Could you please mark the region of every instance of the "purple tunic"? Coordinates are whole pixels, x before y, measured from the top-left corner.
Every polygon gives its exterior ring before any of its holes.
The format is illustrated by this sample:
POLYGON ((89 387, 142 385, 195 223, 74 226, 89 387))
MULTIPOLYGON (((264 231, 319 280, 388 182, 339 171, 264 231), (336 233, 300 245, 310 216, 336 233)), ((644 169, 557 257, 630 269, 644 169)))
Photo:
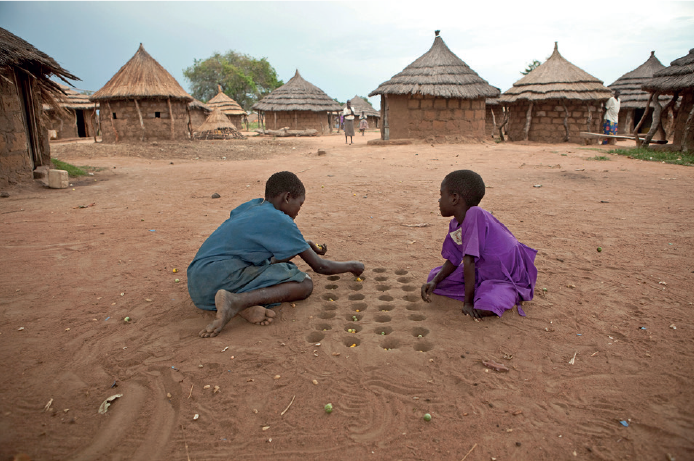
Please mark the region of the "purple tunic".
MULTIPOLYGON (((488 310, 499 316, 517 304, 519 314, 525 317, 520 302, 532 300, 537 276, 537 271, 534 262, 537 251, 519 242, 508 229, 487 211, 476 206, 469 209, 461 226, 454 217, 450 222, 448 234, 443 244, 442 256, 457 267, 454 272, 438 284, 433 293, 462 301, 465 297, 463 257, 469 255, 474 257, 475 265, 475 282, 474 305, 475 309, 488 310)), ((429 273, 428 281, 432 280, 443 266, 434 269, 429 273)))

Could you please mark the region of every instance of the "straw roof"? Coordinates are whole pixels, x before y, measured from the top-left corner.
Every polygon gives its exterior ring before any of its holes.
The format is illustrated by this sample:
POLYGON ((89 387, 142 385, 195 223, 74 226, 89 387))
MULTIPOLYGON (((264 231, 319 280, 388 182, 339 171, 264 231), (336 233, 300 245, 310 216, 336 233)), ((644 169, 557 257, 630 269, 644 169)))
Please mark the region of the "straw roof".
POLYGON ((586 101, 604 101, 612 96, 612 91, 603 85, 602 81, 594 77, 573 64, 560 55, 556 41, 554 50, 551 56, 542 64, 513 84, 512 88, 503 93, 500 98, 500 103, 509 103, 521 100, 535 101, 553 99, 562 99, 586 101))
MULTIPOLYGON (((56 98, 61 108, 71 110, 89 110, 94 109, 95 103, 89 101, 89 95, 79 93, 79 92, 65 85, 59 84, 58 85, 64 94, 57 97, 56 98)), ((43 110, 51 110, 50 106, 46 104, 43 104, 43 110)), ((96 103, 97 109, 98 107, 98 103, 96 103)))
POLYGON ((223 112, 220 108, 215 108, 208 116, 207 118, 195 131, 199 132, 214 131, 214 130, 231 129, 235 131, 237 130, 235 126, 228 118, 223 112))
POLYGON ((214 110, 207 105, 196 99, 192 99, 194 100, 188 104, 189 109, 193 110, 194 109, 204 110, 207 113, 213 112, 211 111, 214 110))
POLYGON ((240 105, 234 100, 225 94, 222 90, 221 85, 218 85, 218 94, 208 101, 207 104, 209 106, 213 109, 216 108, 220 108, 225 115, 245 115, 246 113, 240 105))
POLYGON ((90 97, 91 101, 118 99, 168 98, 189 101, 194 100, 178 83, 155 59, 150 56, 140 44, 136 53, 104 86, 90 97))
MULTIPOLYGON (((618 90, 621 92, 620 99, 620 108, 644 108, 649 98, 649 93, 641 90, 641 86, 648 80, 653 77, 654 73, 666 67, 656 58, 653 51, 651 51, 650 58, 640 66, 630 72, 623 75, 608 87, 613 90, 618 90)), ((661 102, 670 98, 660 97, 661 102)))
POLYGON ((656 72, 650 80, 643 84, 642 89, 648 91, 658 91, 670 94, 684 90, 694 91, 694 49, 691 49, 688 54, 671 62, 670 66, 656 72))
POLYGON ((435 31, 435 39, 431 49, 389 80, 383 83, 368 95, 373 96, 381 94, 418 94, 449 98, 461 98, 470 99, 484 97, 498 97, 501 90, 490 85, 460 59, 447 47, 442 38, 438 35, 439 31, 435 31))
MULTIPOLYGON (((371 116, 380 118, 380 111, 375 110, 372 106, 361 97, 359 96, 355 96, 349 101, 351 105, 354 110, 355 114, 360 115, 363 111, 367 117, 371 116)), ((343 110, 346 106, 346 103, 343 107, 343 110)))
POLYGON ((50 80, 47 76, 54 75, 67 83, 71 80, 81 80, 63 68, 52 58, 17 36, 0 27, 0 67, 10 67, 36 80, 40 88, 44 92, 43 99, 52 105, 56 105, 52 99, 62 94, 59 84, 50 80))
POLYGON ((341 106, 320 89, 302 78, 297 69, 295 75, 287 83, 273 91, 252 106, 253 109, 261 111, 308 111, 319 112, 341 110, 341 106))

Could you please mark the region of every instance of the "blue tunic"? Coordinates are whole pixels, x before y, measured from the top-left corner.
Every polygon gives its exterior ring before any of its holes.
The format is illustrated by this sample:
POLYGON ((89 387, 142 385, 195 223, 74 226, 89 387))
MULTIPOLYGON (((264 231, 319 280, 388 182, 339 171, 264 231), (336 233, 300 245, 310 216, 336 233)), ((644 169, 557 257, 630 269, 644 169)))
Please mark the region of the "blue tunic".
POLYGON ((277 285, 286 282, 301 282, 308 276, 291 262, 271 264, 271 257, 281 260, 293 257, 309 248, 307 243, 293 220, 288 215, 274 207, 271 203, 259 198, 245 203, 232 210, 229 218, 216 229, 202 245, 187 270, 189 295, 197 307, 204 310, 216 310, 214 299, 218 290, 222 289, 235 293, 241 293, 277 285))

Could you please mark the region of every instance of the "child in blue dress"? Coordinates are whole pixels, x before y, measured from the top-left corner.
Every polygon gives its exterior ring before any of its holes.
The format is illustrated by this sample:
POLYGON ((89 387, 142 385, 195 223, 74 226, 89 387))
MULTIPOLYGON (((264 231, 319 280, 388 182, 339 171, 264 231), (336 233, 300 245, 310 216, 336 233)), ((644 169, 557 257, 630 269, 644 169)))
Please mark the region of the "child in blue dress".
POLYGON ((228 219, 208 237, 189 266, 187 272, 189 293, 195 305, 202 310, 217 311, 216 319, 198 334, 204 338, 217 336, 228 322, 238 314, 253 323, 267 325, 276 314, 262 306, 273 307, 281 303, 305 299, 311 294, 313 287, 311 278, 290 261, 298 254, 316 273, 329 275, 350 272, 358 277, 364 270, 364 265, 359 261, 336 262, 321 258, 327 251, 327 245, 318 245, 304 239, 294 221, 305 200, 305 187, 294 173, 284 171, 272 175, 266 182, 265 199, 257 198, 245 203, 232 210, 228 219))

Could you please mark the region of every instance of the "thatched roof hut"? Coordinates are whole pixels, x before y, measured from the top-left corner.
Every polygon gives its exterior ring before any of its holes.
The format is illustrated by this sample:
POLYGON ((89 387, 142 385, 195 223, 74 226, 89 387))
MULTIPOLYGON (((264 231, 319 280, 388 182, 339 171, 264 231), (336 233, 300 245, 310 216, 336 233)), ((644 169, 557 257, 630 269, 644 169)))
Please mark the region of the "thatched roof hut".
POLYGON ((341 106, 319 88, 302 78, 297 69, 294 76, 284 85, 274 90, 262 99, 254 104, 252 108, 260 112, 264 112, 266 128, 279 129, 285 127, 292 127, 296 130, 316 129, 320 133, 328 132, 331 128, 329 112, 341 110, 341 106))
POLYGON ((403 70, 371 92, 369 96, 381 95, 382 133, 383 140, 402 138, 433 138, 444 140, 482 139, 484 135, 484 124, 485 98, 498 96, 500 92, 498 88, 491 86, 449 49, 439 35, 439 31, 435 31, 435 40, 429 51, 414 61, 403 70))
POLYGON ((584 71, 567 60, 559 53, 556 41, 554 51, 546 61, 519 80, 499 98, 500 102, 509 109, 509 119, 507 130, 510 140, 527 140, 545 142, 580 141, 579 132, 584 131, 597 131, 602 123, 601 111, 605 101, 612 96, 612 91, 603 85, 602 81, 584 71))
POLYGON ((65 85, 59 84, 63 94, 56 99, 61 110, 58 110, 47 104, 43 104, 43 109, 48 118, 47 127, 52 139, 60 139, 80 137, 95 137, 97 133, 96 118, 96 111, 98 108, 98 103, 91 102, 88 95, 77 91, 65 85))
POLYGON ((59 85, 49 79, 55 76, 66 82, 80 79, 64 69, 52 58, 17 36, 0 27, 0 99, 2 103, 0 107, 0 186, 16 182, 23 177, 31 177, 31 171, 36 167, 50 164, 50 146, 48 141, 47 130, 41 118, 42 106, 46 103, 58 109, 59 105, 56 99, 62 95, 59 85))
POLYGON ((195 137, 202 139, 214 139, 243 138, 238 131, 236 127, 223 112, 220 108, 215 108, 201 125, 195 129, 195 137))
MULTIPOLYGON (((652 78, 643 84, 642 89, 651 93, 655 96, 662 94, 673 95, 673 100, 668 104, 671 105, 680 97, 679 107, 676 111, 674 122, 674 132, 673 147, 678 150, 689 151, 694 151, 694 49, 691 49, 688 54, 671 62, 670 66, 655 72, 652 78)), ((660 113, 658 105, 653 116, 658 120, 660 113)))
POLYGON ((246 111, 233 99, 226 95, 222 90, 221 85, 218 85, 218 93, 211 99, 207 103, 208 106, 213 109, 218 108, 228 117, 231 122, 240 127, 247 115, 246 111))
POLYGON ((123 140, 187 139, 190 135, 188 105, 193 99, 163 67, 145 51, 141 43, 136 53, 104 86, 90 97, 90 101, 101 103, 100 116, 103 142, 116 142, 123 140))
MULTIPOLYGON (((350 100, 349 101, 356 115, 355 120, 355 127, 358 127, 360 117, 363 111, 366 117, 370 127, 378 127, 378 122, 380 118, 380 112, 375 109, 363 98, 357 95, 350 100)), ((346 109, 346 104, 341 107, 346 109)))
POLYGON ((198 100, 196 98, 188 104, 188 110, 190 117, 190 121, 192 129, 193 128, 197 127, 204 123, 208 116, 212 112, 212 108, 198 100))

